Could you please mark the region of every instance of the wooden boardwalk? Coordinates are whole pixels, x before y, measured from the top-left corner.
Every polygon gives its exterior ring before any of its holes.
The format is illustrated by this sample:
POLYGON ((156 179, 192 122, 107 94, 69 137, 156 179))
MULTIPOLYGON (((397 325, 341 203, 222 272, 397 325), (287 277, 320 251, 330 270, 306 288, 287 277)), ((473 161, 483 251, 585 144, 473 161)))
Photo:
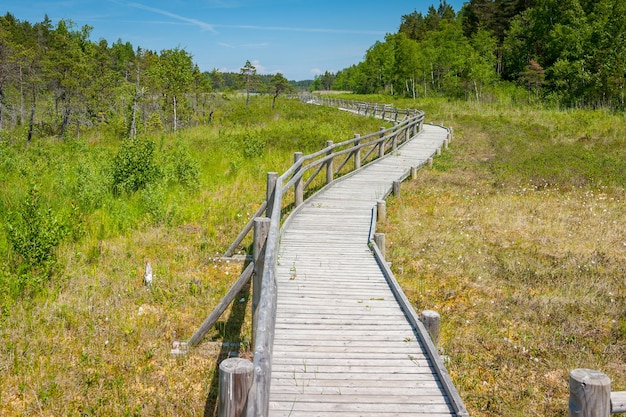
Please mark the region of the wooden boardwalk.
POLYGON ((388 194, 393 182, 402 177, 411 167, 425 163, 447 139, 447 129, 425 124, 422 132, 396 152, 336 182, 307 201, 290 217, 282 233, 277 271, 278 301, 272 364, 270 396, 270 416, 339 416, 465 415, 464 407, 458 414, 435 369, 435 360, 427 356, 421 331, 413 327, 401 308, 368 244, 375 204, 388 194))

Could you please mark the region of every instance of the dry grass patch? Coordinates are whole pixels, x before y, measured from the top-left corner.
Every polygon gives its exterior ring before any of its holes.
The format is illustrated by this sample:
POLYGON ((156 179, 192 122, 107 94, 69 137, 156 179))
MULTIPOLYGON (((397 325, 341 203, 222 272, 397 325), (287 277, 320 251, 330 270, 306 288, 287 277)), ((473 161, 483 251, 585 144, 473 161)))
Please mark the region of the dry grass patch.
MULTIPOLYGON (((579 186, 557 183, 539 186, 523 174, 503 176, 493 170, 492 162, 496 157, 493 133, 478 126, 457 129, 457 138, 450 151, 437 161, 433 170, 422 170, 417 180, 404 185, 401 200, 390 199, 386 226, 389 257, 400 282, 418 310, 435 309, 442 314, 441 348, 448 359, 448 368, 471 414, 475 416, 546 416, 567 415, 568 371, 582 367, 602 370, 613 379, 613 390, 626 390, 626 196, 622 187, 598 185, 598 180, 579 186)), ((510 152, 525 152, 521 148, 510 152)))
POLYGON ((153 228, 128 237, 105 240, 96 245, 97 255, 85 256, 77 250, 67 262, 66 282, 62 289, 42 294, 30 302, 19 303, 4 323, 1 339, 0 368, 3 374, 0 391, 4 415, 84 416, 89 415, 109 416, 200 415, 206 406, 212 416, 216 386, 215 374, 218 358, 238 350, 238 346, 221 349, 221 340, 231 343, 242 342, 242 350, 247 349, 249 325, 244 319, 245 313, 249 317, 247 294, 243 294, 233 308, 207 336, 203 345, 181 359, 169 355, 173 340, 187 340, 200 325, 242 270, 242 264, 211 258, 200 250, 201 232, 200 227, 186 226, 176 229, 153 228), (149 288, 143 285, 144 265, 149 260, 154 268, 154 284, 149 288))

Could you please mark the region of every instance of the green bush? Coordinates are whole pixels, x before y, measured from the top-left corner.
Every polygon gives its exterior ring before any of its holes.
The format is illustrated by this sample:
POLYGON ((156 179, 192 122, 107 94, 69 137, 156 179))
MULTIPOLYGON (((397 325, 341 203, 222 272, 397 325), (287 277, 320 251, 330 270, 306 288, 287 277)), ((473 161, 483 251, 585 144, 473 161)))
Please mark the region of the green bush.
POLYGON ((245 158, 250 159, 256 158, 261 156, 265 148, 266 144, 265 140, 258 134, 254 132, 248 132, 243 139, 243 154, 245 158))
POLYGON ((181 143, 177 143, 176 145, 166 151, 166 161, 167 173, 170 181, 177 183, 190 188, 196 188, 199 183, 199 175, 200 171, 198 162, 193 159, 188 148, 181 143))
POLYGON ((103 167, 85 160, 80 160, 75 170, 76 178, 74 194, 80 207, 86 212, 90 212, 101 207, 103 202, 111 187, 111 178, 105 171, 103 167))
POLYGON ((21 259, 24 265, 37 267, 50 261, 54 262, 55 258, 54 250, 69 232, 67 227, 55 214, 51 208, 44 209, 41 204, 39 192, 36 187, 32 187, 17 211, 9 214, 9 219, 6 226, 8 240, 13 250, 21 259))
POLYGON ((154 152, 155 144, 152 140, 144 139, 131 138, 125 140, 120 149, 113 159, 112 167, 113 185, 115 192, 121 192, 122 191, 131 193, 141 189, 159 177, 160 173, 154 159, 154 152))

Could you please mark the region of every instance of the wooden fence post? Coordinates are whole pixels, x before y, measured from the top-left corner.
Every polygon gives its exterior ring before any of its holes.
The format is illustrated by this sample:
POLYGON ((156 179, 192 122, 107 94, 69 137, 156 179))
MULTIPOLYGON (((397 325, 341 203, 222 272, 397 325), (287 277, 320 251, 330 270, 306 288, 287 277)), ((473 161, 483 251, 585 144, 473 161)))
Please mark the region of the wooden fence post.
POLYGON ((251 361, 241 358, 229 358, 222 361, 219 366, 219 384, 218 417, 241 417, 244 410, 253 378, 253 372, 254 366, 251 361))
POLYGON ((266 197, 267 204, 266 211, 266 217, 271 218, 272 214, 272 210, 274 205, 275 191, 276 184, 278 179, 278 172, 268 172, 267 176, 266 197))
MULTIPOLYGON (((359 148, 354 151, 354 170, 358 170, 361 166, 361 152, 360 148, 359 148)), ((354 137, 354 146, 358 147, 360 142, 360 134, 355 134, 354 137)))
POLYGON ((431 157, 429 158, 428 159, 428 167, 431 168, 432 168, 433 164, 433 158, 431 157))
POLYGON ((265 217, 258 217, 254 219, 253 240, 253 260, 254 264, 253 285, 252 312, 252 346, 255 346, 256 335, 257 311, 260 300, 262 285, 262 280, 264 268, 265 250, 265 245, 270 226, 270 219, 265 217))
MULTIPOLYGON (((331 157, 326 163, 326 183, 327 185, 333 182, 334 172, 333 161, 331 157)), ((327 141, 326 142, 326 147, 332 147, 333 143, 333 141, 329 140, 327 141)), ((333 152, 332 149, 327 152, 328 156, 332 155, 333 152)))
POLYGON ((569 417, 609 417, 611 413, 611 382, 608 376, 599 371, 588 369, 575 369, 570 372, 569 387, 570 385, 569 410, 569 417))
POLYGON ((394 128, 392 140, 392 150, 394 153, 397 149, 397 145, 398 135, 397 126, 398 126, 397 122, 395 123, 394 124, 394 128))
MULTIPOLYGON (((384 156, 385 151, 384 140, 381 140, 379 146, 379 148, 378 157, 381 158, 384 156)), ((387 129, 384 127, 380 127, 380 139, 384 138, 385 134, 384 131, 387 129)))
POLYGON ((379 249, 383 259, 387 258, 386 257, 385 244, 385 234, 383 233, 375 233, 374 236, 374 242, 377 246, 379 249))
POLYGON ((418 167, 414 166, 412 166, 410 170, 411 179, 413 180, 417 179, 417 177, 418 167))
POLYGON ((386 201, 384 200, 378 200, 377 203, 377 222, 385 222, 386 220, 386 201))
MULTIPOLYGON (((297 207, 303 203, 303 182, 301 177, 296 180, 294 184, 295 207, 297 207)), ((294 163, 296 163, 303 158, 303 152, 294 152, 294 163)), ((301 165, 294 171, 294 176, 299 176, 302 169, 301 165)))
POLYGON ((426 310, 422 312, 421 320, 428 332, 434 345, 437 346, 438 342, 439 331, 440 325, 440 315, 436 312, 432 310, 426 310))
POLYGON ((400 181, 393 181, 392 190, 393 195, 396 197, 400 197, 400 193, 401 183, 400 181))

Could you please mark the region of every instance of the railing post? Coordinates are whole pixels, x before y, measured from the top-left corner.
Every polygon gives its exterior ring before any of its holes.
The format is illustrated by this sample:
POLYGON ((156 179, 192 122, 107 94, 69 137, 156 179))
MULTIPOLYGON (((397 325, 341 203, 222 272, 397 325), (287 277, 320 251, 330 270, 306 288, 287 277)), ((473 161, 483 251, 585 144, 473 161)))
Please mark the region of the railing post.
POLYGON ((430 157, 427 162, 429 168, 432 168, 433 166, 433 159, 434 158, 430 157))
MULTIPOLYGON (((384 144, 384 140, 381 140, 379 146, 379 148, 378 157, 381 158, 384 156, 385 151, 384 144)), ((384 138, 385 134, 384 131, 387 129, 384 127, 380 127, 380 139, 384 138)))
POLYGON ((384 200, 378 200, 377 203, 377 222, 385 222, 386 220, 386 201, 384 200))
MULTIPOLYGON (((334 159, 330 158, 329 159, 326 163, 326 183, 327 185, 333 182, 334 172, 333 160, 334 159)), ((332 147, 333 143, 333 141, 330 140, 326 141, 326 148, 332 147)), ((329 149, 327 153, 328 156, 332 155, 333 153, 332 149, 329 149)))
POLYGON ((374 242, 377 246, 379 249, 383 259, 387 258, 386 257, 385 244, 385 234, 383 233, 374 233, 374 242))
POLYGON ((278 172, 268 172, 267 176, 266 197, 267 204, 266 211, 266 217, 271 218, 274 204, 276 183, 278 179, 278 172))
POLYGON ((410 170, 411 178, 413 180, 417 179, 417 174, 418 168, 416 166, 412 166, 410 170))
POLYGON ((354 151, 354 170, 358 170, 361 166, 361 151, 358 147, 360 143, 360 134, 355 134, 354 137, 354 146, 358 148, 354 151))
POLYGON ((219 366, 219 382, 218 417, 240 417, 246 405, 249 391, 253 380, 253 372, 254 366, 252 362, 246 359, 240 358, 229 358, 222 361, 219 366))
POLYGON ((265 259, 265 245, 270 226, 270 219, 266 217, 258 217, 254 219, 253 240, 253 259, 254 265, 253 282, 252 315, 252 346, 255 346, 256 334, 256 329, 258 309, 262 287, 262 280, 265 267, 264 263, 265 259))
POLYGON ((575 369, 570 372, 569 387, 570 385, 569 410, 569 417, 609 417, 611 413, 611 381, 608 376, 599 371, 588 369, 575 369))
POLYGON ((397 149, 398 144, 397 141, 398 136, 398 132, 397 127, 398 129, 398 123, 396 122, 394 122, 394 128, 392 140, 392 150, 394 153, 397 149))
POLYGON ((440 316, 437 312, 430 310, 426 310, 422 312, 421 320, 428 332, 436 348, 438 341, 440 325, 440 316))
POLYGON ((399 181, 393 181, 392 188, 392 192, 395 197, 400 197, 401 182, 399 181))
MULTIPOLYGON (((295 207, 297 207, 303 203, 303 182, 301 176, 302 166, 300 166, 295 170, 294 175, 299 177, 294 184, 295 207)), ((294 152, 294 163, 298 163, 303 157, 303 152, 294 152)))

